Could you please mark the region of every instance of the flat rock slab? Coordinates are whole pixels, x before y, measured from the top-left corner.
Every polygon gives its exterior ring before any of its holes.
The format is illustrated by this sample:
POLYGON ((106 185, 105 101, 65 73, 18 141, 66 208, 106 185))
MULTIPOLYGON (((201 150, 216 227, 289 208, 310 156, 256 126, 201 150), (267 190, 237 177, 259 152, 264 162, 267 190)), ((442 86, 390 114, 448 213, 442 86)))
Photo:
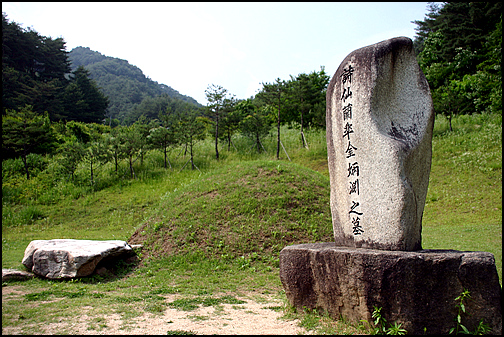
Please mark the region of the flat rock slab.
POLYGON ((462 322, 470 331, 474 331, 481 320, 492 328, 491 334, 502 334, 501 290, 493 254, 486 252, 466 252, 450 250, 390 251, 336 246, 334 242, 296 245, 285 247, 280 253, 280 278, 290 303, 299 310, 306 308, 326 311, 333 319, 338 319, 342 316, 355 323, 359 323, 362 319, 372 322, 372 313, 375 307, 382 307, 382 315, 389 322, 402 323, 402 327, 410 334, 424 334, 424 327, 427 334, 447 334, 455 324, 454 318, 457 314, 455 298, 465 289, 470 291, 471 297, 466 304, 467 315, 463 315, 462 322))
POLYGON ((10 280, 24 280, 32 278, 35 276, 34 274, 29 272, 12 269, 2 269, 2 282, 10 280))
POLYGON ((57 239, 51 240, 32 240, 26 249, 22 263, 24 265, 36 275, 52 279, 82 277, 87 276, 93 273, 98 263, 105 259, 117 258, 123 255, 128 256, 134 254, 132 249, 127 242, 118 240, 101 241, 89 240, 57 239))

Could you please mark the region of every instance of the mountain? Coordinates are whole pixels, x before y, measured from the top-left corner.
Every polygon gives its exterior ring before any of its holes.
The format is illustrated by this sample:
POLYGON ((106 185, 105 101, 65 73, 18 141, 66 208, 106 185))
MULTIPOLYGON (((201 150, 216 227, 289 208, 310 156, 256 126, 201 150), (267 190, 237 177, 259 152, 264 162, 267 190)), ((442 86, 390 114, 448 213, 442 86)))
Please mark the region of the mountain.
POLYGON ((80 46, 73 49, 69 52, 69 59, 71 63, 72 72, 82 65, 90 72, 90 76, 98 85, 104 94, 109 97, 109 115, 122 121, 128 113, 146 97, 154 97, 165 94, 171 97, 200 106, 201 104, 191 97, 180 94, 178 91, 165 84, 161 84, 146 77, 139 68, 122 59, 106 56, 87 47, 80 46))

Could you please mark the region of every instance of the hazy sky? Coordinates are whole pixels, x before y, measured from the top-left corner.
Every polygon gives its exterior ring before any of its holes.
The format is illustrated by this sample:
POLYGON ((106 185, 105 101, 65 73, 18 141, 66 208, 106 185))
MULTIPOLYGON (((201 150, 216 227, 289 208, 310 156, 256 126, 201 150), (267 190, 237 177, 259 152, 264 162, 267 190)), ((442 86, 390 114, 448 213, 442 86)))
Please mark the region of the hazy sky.
POLYGON ((391 38, 401 36, 414 38, 416 25, 410 21, 423 20, 427 11, 427 2, 302 2, 216 3, 130 2, 54 3, 2 2, 2 12, 6 13, 9 21, 14 21, 26 28, 31 27, 43 36, 64 37, 68 52, 78 46, 87 47, 104 55, 124 59, 141 69, 145 75, 153 80, 170 86, 181 93, 192 97, 202 104, 206 104, 205 89, 211 84, 221 85, 240 99, 255 95, 262 87, 261 82, 268 83, 274 82, 276 78, 287 80, 289 76, 318 71, 322 65, 331 77, 345 57, 353 50, 391 38))

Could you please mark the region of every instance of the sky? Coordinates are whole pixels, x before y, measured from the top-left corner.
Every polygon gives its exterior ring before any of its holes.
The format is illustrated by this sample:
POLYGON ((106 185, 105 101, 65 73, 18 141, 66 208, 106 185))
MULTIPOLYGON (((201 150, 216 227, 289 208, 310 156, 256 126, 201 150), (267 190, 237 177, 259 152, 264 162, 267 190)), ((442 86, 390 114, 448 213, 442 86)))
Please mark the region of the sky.
POLYGON ((255 95, 262 87, 262 83, 273 83, 276 79, 287 80, 300 74, 318 71, 323 67, 331 78, 345 57, 354 50, 394 37, 405 36, 414 39, 416 25, 411 21, 424 19, 427 13, 427 2, 224 2, 220 3, 172 2, 68 2, 2 2, 2 12, 6 13, 8 20, 16 22, 24 28, 30 27, 43 36, 55 38, 62 37, 66 42, 67 52, 78 46, 87 47, 104 55, 123 59, 141 69, 144 75, 157 82, 168 85, 182 94, 192 97, 205 106, 207 102, 205 91, 210 84, 220 85, 237 98, 244 99, 255 95))

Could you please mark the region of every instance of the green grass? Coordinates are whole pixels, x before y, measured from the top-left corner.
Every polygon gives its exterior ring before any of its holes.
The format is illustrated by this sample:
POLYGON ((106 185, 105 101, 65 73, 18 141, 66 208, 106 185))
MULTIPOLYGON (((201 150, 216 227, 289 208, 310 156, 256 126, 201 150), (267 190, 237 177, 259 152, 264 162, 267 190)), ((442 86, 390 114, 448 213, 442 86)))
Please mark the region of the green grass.
MULTIPOLYGON (((116 312, 125 320, 147 313, 158 314, 170 306, 219 306, 245 294, 272 295, 287 302, 278 275, 278 252, 289 244, 333 241, 329 205, 329 186, 325 132, 306 131, 309 149, 302 148, 298 130, 282 128, 282 141, 292 161, 281 150, 281 161, 276 160, 276 144, 274 134, 263 142, 268 153, 257 154, 246 138, 236 137, 229 152, 221 142, 220 160, 216 162, 212 139, 207 139, 196 146, 195 162, 200 170, 181 169, 188 159, 175 148, 170 155, 173 171, 162 168, 162 155, 154 152, 146 154, 144 164, 135 166, 138 180, 127 179, 127 167, 123 162, 119 174, 113 174, 113 168, 106 165, 97 169, 97 186, 91 187, 86 181, 86 167, 80 167, 73 182, 67 179, 51 180, 52 164, 29 181, 9 170, 10 164, 2 168, 2 267, 21 269, 24 250, 31 240, 59 238, 90 239, 119 239, 144 244, 139 265, 119 265, 110 276, 94 276, 72 281, 50 281, 37 278, 23 282, 11 281, 5 284, 17 287, 24 295, 10 295, 2 298, 2 327, 20 327, 23 333, 43 333, 41 326, 49 323, 70 320, 85 307, 90 318, 89 330, 101 331, 107 323, 97 317, 116 312), (180 296, 178 302, 166 302, 167 294, 180 296)), ((423 221, 422 246, 427 249, 454 249, 466 251, 487 251, 494 254, 499 276, 502 284, 502 133, 500 115, 475 115, 453 118, 454 132, 449 132, 446 118, 438 117, 435 121, 432 168, 423 221)), ((305 328, 321 334, 366 333, 362 329, 315 312, 295 312, 286 303, 282 308, 286 319, 299 318, 305 328)), ((70 327, 60 333, 73 333, 70 327)), ((174 330, 167 334, 183 334, 174 330)), ((128 323, 120 328, 128 330, 128 323)))
POLYGON ((473 116, 461 116, 452 120, 454 131, 449 133, 446 119, 438 116, 436 122, 433 143, 433 159, 429 186, 424 213, 422 237, 423 249, 453 249, 465 251, 486 251, 494 254, 499 277, 502 285, 502 130, 501 126, 502 120, 501 115, 475 115, 473 116))

